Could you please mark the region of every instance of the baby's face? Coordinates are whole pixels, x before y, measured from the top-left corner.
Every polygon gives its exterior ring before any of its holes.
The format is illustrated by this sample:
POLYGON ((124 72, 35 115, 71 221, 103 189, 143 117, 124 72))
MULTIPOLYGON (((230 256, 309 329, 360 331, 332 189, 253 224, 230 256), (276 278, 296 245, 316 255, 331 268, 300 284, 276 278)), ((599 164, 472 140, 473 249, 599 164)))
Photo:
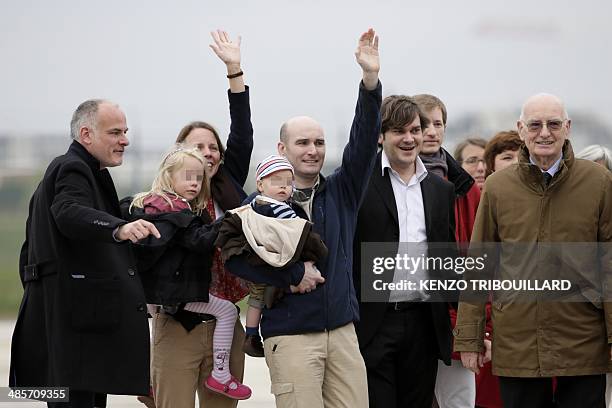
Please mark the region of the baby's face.
POLYGON ((280 170, 269 175, 258 181, 257 184, 258 189, 261 194, 267 197, 272 198, 278 201, 286 201, 292 196, 293 188, 293 173, 289 170, 280 170))

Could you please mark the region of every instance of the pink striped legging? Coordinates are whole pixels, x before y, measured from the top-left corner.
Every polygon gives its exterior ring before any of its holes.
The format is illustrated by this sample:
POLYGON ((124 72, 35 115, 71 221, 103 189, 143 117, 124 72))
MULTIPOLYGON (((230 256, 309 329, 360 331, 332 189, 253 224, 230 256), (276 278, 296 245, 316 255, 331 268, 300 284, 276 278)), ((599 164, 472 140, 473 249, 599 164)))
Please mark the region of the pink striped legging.
POLYGON ((230 352, 234 329, 237 317, 237 310, 234 304, 227 300, 209 294, 209 302, 191 302, 186 304, 184 309, 193 312, 210 314, 216 318, 216 324, 213 337, 213 349, 214 367, 212 373, 213 378, 222 383, 228 382, 231 378, 229 367, 230 352))

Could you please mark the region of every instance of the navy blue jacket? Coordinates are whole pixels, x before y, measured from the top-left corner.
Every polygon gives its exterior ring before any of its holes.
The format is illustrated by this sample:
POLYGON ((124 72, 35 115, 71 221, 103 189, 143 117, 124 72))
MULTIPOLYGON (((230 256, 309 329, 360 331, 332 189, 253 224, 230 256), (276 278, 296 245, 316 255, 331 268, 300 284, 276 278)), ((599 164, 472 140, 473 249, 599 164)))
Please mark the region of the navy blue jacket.
MULTIPOLYGON (((333 174, 326 178, 321 177, 319 187, 315 193, 312 212, 313 231, 319 234, 329 250, 328 256, 316 264, 326 282, 309 293, 285 295, 272 309, 264 309, 261 324, 263 338, 276 336, 332 330, 359 319, 358 305, 352 279, 352 252, 357 213, 364 195, 377 153, 377 142, 380 132, 380 109, 382 98, 382 88, 379 82, 377 89, 368 92, 361 84, 349 140, 344 150, 341 165, 333 174)), ((265 266, 252 266, 247 263, 245 256, 234 256, 225 263, 232 273, 256 283, 264 283, 283 288, 299 284, 304 274, 304 264, 300 261, 286 268, 283 274, 276 268, 265 266)))

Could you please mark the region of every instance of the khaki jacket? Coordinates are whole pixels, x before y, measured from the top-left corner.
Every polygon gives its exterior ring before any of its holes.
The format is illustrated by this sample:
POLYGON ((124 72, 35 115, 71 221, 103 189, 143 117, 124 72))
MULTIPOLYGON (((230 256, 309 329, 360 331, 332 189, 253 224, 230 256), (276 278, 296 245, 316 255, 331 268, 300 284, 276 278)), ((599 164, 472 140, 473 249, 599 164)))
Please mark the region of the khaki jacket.
MULTIPOLYGON (((603 243, 604 252, 585 260, 585 265, 577 269, 568 267, 568 262, 576 266, 581 255, 555 255, 551 257, 537 257, 531 253, 522 253, 521 269, 528 279, 571 279, 580 289, 572 294, 574 301, 543 300, 535 297, 528 301, 494 300, 492 305, 493 335, 492 363, 494 375, 517 377, 542 377, 602 374, 610 371, 610 344, 612 340, 612 305, 608 291, 612 288, 612 258, 610 252, 612 237, 612 174, 601 165, 574 157, 570 142, 566 140, 563 150, 563 158, 559 170, 546 188, 542 182, 541 169, 529 163, 529 153, 524 147, 521 151, 519 163, 493 174, 487 179, 478 210, 471 242, 534 243, 603 243), (587 279, 577 275, 600 276, 599 286, 587 284, 587 279)), ((476 352, 482 351, 485 322, 485 303, 471 301, 459 303, 454 346, 455 351, 476 352)))

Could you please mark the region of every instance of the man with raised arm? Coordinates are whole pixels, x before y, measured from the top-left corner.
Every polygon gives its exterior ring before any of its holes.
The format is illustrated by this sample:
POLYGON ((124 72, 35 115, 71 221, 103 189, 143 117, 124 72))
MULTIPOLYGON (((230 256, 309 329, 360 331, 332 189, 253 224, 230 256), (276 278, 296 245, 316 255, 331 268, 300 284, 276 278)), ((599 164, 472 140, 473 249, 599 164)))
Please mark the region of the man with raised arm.
POLYGON ((277 150, 290 161, 295 171, 295 191, 292 199, 298 204, 298 215, 307 218, 314 223, 313 230, 319 234, 329 249, 329 256, 318 264, 297 262, 281 273, 275 268, 250 266, 245 255, 235 256, 229 259, 226 264, 232 272, 253 282, 270 284, 285 289, 287 293, 272 309, 264 309, 261 324, 266 359, 269 369, 277 407, 367 407, 368 403, 365 366, 360 353, 353 323, 358 320, 358 306, 352 280, 352 249, 356 218, 375 160, 380 129, 380 111, 382 88, 378 78, 379 66, 378 39, 373 29, 361 34, 355 55, 363 75, 349 141, 344 150, 341 165, 332 175, 325 177, 320 173, 325 157, 325 141, 323 129, 313 118, 295 117, 283 123, 277 150))

